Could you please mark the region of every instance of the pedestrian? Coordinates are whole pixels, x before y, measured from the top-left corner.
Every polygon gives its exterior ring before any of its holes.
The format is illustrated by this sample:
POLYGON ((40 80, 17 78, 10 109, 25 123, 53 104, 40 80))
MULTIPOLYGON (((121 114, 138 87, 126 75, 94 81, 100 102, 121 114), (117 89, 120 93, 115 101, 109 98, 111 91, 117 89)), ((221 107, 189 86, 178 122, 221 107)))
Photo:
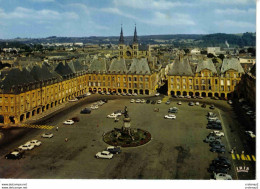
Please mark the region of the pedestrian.
POLYGON ((65 138, 65 142, 68 142, 68 138, 65 138))
POLYGON ((56 131, 58 131, 58 127, 56 127, 56 131))

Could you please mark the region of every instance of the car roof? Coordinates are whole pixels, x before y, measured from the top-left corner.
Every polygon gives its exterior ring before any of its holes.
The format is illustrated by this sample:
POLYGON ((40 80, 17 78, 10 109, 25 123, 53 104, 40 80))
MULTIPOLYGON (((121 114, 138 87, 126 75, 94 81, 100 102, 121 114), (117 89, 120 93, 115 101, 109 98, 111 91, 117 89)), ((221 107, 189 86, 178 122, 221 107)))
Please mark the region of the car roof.
POLYGON ((17 155, 20 153, 15 151, 14 152, 10 152, 12 153, 10 154, 17 155))

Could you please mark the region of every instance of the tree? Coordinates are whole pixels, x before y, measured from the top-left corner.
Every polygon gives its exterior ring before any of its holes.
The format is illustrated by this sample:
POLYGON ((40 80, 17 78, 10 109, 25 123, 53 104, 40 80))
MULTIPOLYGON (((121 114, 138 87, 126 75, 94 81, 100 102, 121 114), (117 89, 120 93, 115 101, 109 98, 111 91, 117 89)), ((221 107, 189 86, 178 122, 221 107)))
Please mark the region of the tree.
POLYGON ((246 53, 244 49, 243 49, 239 51, 239 54, 243 54, 246 53))
POLYGON ((207 53, 207 51, 206 50, 202 50, 201 53, 202 54, 206 55, 207 53))
POLYGON ((217 57, 220 58, 223 62, 224 57, 225 58, 224 54, 221 54, 217 57))

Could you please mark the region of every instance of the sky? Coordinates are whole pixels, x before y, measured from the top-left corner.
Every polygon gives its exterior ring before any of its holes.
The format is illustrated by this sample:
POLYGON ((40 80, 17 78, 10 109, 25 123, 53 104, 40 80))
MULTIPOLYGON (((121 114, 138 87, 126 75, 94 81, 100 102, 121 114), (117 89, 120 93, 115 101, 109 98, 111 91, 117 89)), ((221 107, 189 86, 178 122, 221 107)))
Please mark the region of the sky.
POLYGON ((256 0, 0 0, 0 39, 9 39, 18 37, 37 38, 52 36, 75 37, 102 36, 119 36, 121 24, 123 28, 124 36, 133 36, 135 24, 136 24, 138 35, 175 34, 200 34, 223 33, 231 33, 256 32, 256 0))

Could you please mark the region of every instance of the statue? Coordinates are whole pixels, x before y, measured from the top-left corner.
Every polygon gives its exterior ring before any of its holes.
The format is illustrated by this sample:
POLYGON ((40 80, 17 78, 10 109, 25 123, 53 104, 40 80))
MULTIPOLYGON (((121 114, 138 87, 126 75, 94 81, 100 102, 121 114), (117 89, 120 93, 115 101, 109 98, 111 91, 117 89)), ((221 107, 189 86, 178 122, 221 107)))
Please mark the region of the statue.
POLYGON ((125 106, 124 115, 125 118, 128 118, 129 117, 127 109, 127 106, 125 106))

